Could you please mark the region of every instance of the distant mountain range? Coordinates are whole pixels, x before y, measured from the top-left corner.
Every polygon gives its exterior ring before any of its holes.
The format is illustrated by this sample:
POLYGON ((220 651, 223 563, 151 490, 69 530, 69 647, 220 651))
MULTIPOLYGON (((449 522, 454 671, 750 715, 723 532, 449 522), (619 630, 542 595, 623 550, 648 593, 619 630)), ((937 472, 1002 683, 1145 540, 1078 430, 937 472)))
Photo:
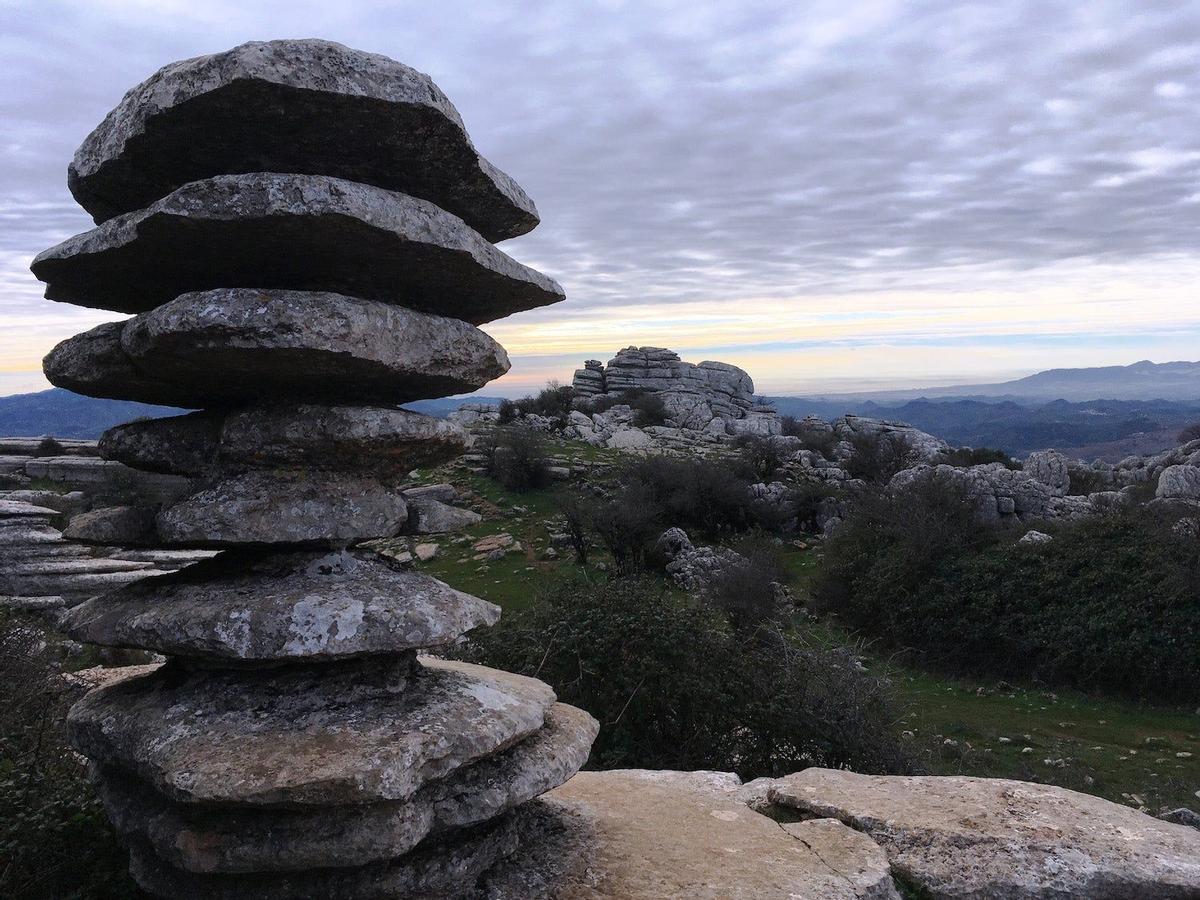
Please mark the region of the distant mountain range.
MULTIPOLYGON (((45 435, 67 438, 98 438, 103 431, 118 424, 145 417, 157 417, 181 414, 186 410, 127 401, 88 398, 63 389, 55 388, 46 391, 0 397, 0 436, 38 437, 45 435)), ((468 400, 447 398, 417 401, 404 405, 410 409, 441 418, 465 402, 500 403, 500 397, 472 397, 468 400)))
POLYGON ((1162 363, 1140 361, 1127 366, 1049 369, 1017 380, 988 384, 958 385, 935 388, 908 389, 848 394, 824 394, 821 399, 863 402, 869 400, 893 404, 919 399, 985 397, 1023 402, 1045 402, 1054 400, 1085 401, 1100 399, 1129 400, 1170 400, 1200 403, 1200 362, 1181 361, 1162 363))

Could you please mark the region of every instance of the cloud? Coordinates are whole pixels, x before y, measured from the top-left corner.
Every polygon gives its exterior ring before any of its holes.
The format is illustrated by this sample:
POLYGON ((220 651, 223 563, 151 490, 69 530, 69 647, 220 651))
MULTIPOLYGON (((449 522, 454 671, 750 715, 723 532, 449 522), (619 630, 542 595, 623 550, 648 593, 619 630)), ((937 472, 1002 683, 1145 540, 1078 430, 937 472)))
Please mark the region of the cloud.
MULTIPOLYGON (((26 267, 33 254, 89 224, 65 189, 65 167, 76 145, 129 88, 165 62, 267 37, 319 35, 392 56, 430 73, 456 103, 481 151, 524 184, 543 214, 543 226, 504 249, 562 281, 569 303, 511 318, 493 328, 522 347, 552 343, 561 355, 594 344, 569 328, 610 319, 661 334, 690 308, 756 308, 789 335, 813 334, 809 313, 844 306, 880 314, 858 320, 861 338, 887 337, 879 322, 901 295, 954 293, 971 327, 1010 335, 1001 308, 969 306, 974 295, 1030 271, 1029 289, 1068 306, 1103 288, 1101 271, 1155 272, 1154 287, 1136 285, 1119 327, 1135 331, 1147 316, 1200 325, 1200 308, 1176 300, 1186 286, 1200 219, 1200 121, 1190 96, 1200 75, 1200 6, 1165 2, 840 2, 540 2, 481 4, 460 0, 424 5, 361 0, 338 3, 6 2, 0 98, 7 127, 0 150, 0 304, 21 331, 0 343, 0 370, 37 359, 57 340, 97 319, 46 303, 26 267)), ((716 318, 688 325, 713 346, 759 335, 760 328, 716 318)), ((1090 326, 1071 317, 1080 335, 1090 326)), ((621 343, 646 341, 632 332, 621 343)))

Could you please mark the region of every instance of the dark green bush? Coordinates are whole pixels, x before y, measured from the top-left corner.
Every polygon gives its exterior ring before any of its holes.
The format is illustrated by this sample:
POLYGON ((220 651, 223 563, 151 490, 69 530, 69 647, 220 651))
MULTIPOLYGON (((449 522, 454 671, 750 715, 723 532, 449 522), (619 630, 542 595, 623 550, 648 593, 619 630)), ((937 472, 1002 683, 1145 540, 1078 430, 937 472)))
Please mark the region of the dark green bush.
POLYGON ((494 429, 490 445, 484 448, 487 473, 508 490, 523 492, 545 486, 549 481, 549 470, 544 444, 540 435, 528 428, 520 426, 505 426, 494 429))
POLYGON ((816 604, 892 647, 913 649, 926 664, 954 673, 1039 680, 1049 684, 1157 700, 1197 702, 1200 689, 1200 540, 1172 531, 1170 518, 1158 510, 1138 507, 1053 527, 1053 541, 1039 545, 1018 545, 1019 532, 995 532, 974 525, 949 488, 928 483, 897 496, 881 495, 861 504, 828 543, 814 589, 816 604))
POLYGON ((748 482, 725 463, 701 459, 649 456, 627 464, 620 474, 620 484, 627 490, 636 486, 640 496, 661 509, 667 525, 681 527, 690 533, 694 530, 709 537, 742 532, 755 526, 759 522, 760 508, 750 492, 748 482))
POLYGON ((732 770, 745 777, 779 775, 812 765, 845 766, 868 772, 904 772, 911 767, 892 730, 895 717, 884 682, 856 668, 854 655, 843 649, 806 646, 796 635, 784 635, 772 645, 731 629, 717 611, 670 593, 657 581, 619 579, 596 585, 574 580, 551 589, 531 607, 474 636, 467 655, 486 664, 539 677, 552 685, 562 701, 589 710, 602 724, 589 765, 594 768, 629 767, 732 770))
POLYGON ((832 459, 834 446, 838 443, 838 437, 832 430, 824 429, 814 429, 807 426, 803 420, 790 415, 781 416, 782 434, 788 436, 799 437, 805 449, 815 452, 827 459, 832 459))
POLYGON ((886 485, 895 474, 912 466, 917 460, 912 444, 903 435, 889 434, 856 433, 850 439, 854 452, 842 465, 852 478, 860 479, 875 485, 886 485))
POLYGON ((619 405, 628 405, 634 412, 633 424, 638 427, 659 426, 665 423, 667 412, 665 404, 658 394, 639 388, 630 388, 618 394, 600 396, 583 400, 575 401, 575 408, 589 415, 605 412, 619 405))
POLYGON ((741 631, 757 629, 769 623, 777 623, 786 610, 781 607, 777 586, 786 582, 787 574, 783 555, 775 540, 765 535, 758 534, 745 537, 735 543, 732 548, 741 556, 743 561, 721 570, 702 590, 702 598, 725 615, 732 627, 741 631))
POLYGON ((1070 471, 1070 483, 1068 492, 1070 495, 1085 496, 1092 493, 1111 490, 1113 486, 1110 482, 1106 482, 1100 472, 1089 469, 1077 468, 1070 471))
POLYGON ((1178 444, 1185 444, 1195 440, 1200 439, 1200 421, 1189 425, 1182 429, 1177 437, 1178 444))
POLYGON ((980 448, 960 447, 941 454, 934 462, 964 468, 979 465, 984 465, 998 462, 1012 470, 1021 470, 1021 463, 1014 461, 1005 451, 994 448, 980 448))
POLYGON ((618 573, 629 575, 645 571, 647 555, 653 542, 666 527, 663 507, 641 482, 633 482, 625 485, 609 499, 598 501, 585 513, 587 521, 605 547, 612 554, 618 573))
POLYGON ((742 435, 736 443, 738 449, 741 466, 747 476, 757 482, 770 482, 785 463, 787 455, 780 441, 768 436, 742 435))
POLYGON ((40 441, 33 452, 33 456, 38 457, 49 457, 60 456, 64 454, 65 449, 61 443, 51 436, 47 436, 40 441))
POLYGON ((0 896, 33 900, 113 900, 142 897, 127 875, 127 860, 103 814, 86 777, 82 763, 66 746, 65 717, 72 695, 52 664, 40 634, 8 619, 0 622, 0 896))

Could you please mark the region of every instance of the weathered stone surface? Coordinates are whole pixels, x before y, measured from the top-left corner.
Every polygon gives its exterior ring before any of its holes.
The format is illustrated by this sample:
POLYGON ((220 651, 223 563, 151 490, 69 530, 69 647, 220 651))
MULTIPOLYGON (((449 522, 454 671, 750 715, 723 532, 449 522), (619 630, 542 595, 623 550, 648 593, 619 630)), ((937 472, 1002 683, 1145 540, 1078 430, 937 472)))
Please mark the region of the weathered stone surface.
POLYGON ((63 532, 64 539, 94 544, 128 546, 152 544, 156 541, 155 515, 157 511, 151 507, 118 506, 95 509, 73 517, 63 532))
POLYGON ((1165 499, 1200 500, 1200 468, 1192 465, 1172 465, 1165 468, 1159 477, 1155 497, 1165 499))
POLYGON ((505 749, 538 730, 555 698, 549 686, 530 678, 459 662, 425 659, 413 670, 407 656, 395 662, 373 659, 262 671, 187 671, 174 666, 91 693, 71 709, 68 725, 75 748, 91 759, 128 770, 173 800, 202 803, 234 803, 249 806, 330 806, 408 799, 422 786, 483 757, 505 749))
POLYGON ((866 776, 844 771, 810 769, 772 782, 769 799, 812 815, 836 818, 871 836, 885 849, 893 867, 933 897, 1106 898, 1194 898, 1200 895, 1200 832, 1161 821, 1124 806, 1057 787, 1005 780, 959 777, 866 776))
POLYGON ((497 622, 500 609, 425 575, 407 571, 374 554, 301 552, 246 559, 233 553, 90 600, 75 608, 63 623, 64 630, 78 640, 109 646, 134 647, 168 654, 202 658, 215 663, 311 661, 396 652, 448 644, 472 628, 497 622))
POLYGON ((883 851, 867 837, 828 819, 782 825, 748 807, 738 777, 725 773, 618 770, 581 773, 534 804, 522 822, 521 850, 486 879, 488 898, 553 898, 557 900, 660 900, 671 898, 721 900, 899 900, 883 851))
POLYGON ((409 492, 404 492, 405 499, 409 506, 410 516, 406 530, 410 533, 419 534, 440 534, 457 532, 479 523, 482 519, 481 515, 471 510, 455 507, 435 499, 419 496, 415 497, 409 492))
POLYGON ((205 474, 218 470, 230 472, 258 467, 303 466, 309 468, 403 473, 419 467, 436 465, 462 454, 470 443, 465 430, 445 420, 391 407, 301 405, 250 407, 224 415, 203 413, 134 422, 107 430, 99 442, 104 457, 142 468, 191 475, 205 474))
POLYGON ((1068 457, 1056 450, 1043 450, 1031 453, 1025 461, 1023 469, 1028 475, 1049 488, 1053 496, 1063 497, 1068 494, 1070 487, 1070 472, 1071 462, 1068 457))
POLYGON ((263 873, 243 875, 196 875, 167 866, 145 845, 133 845, 131 855, 131 875, 147 891, 161 897, 202 900, 355 900, 395 898, 434 900, 469 896, 481 875, 500 860, 514 852, 517 846, 516 822, 508 817, 437 840, 391 862, 352 868, 331 868, 293 873, 263 873))
POLYGON ((337 866, 355 866, 390 859, 407 852, 432 833, 474 826, 563 783, 585 763, 598 724, 585 712, 557 703, 547 713, 545 726, 512 748, 460 769, 424 787, 408 801, 290 810, 227 809, 172 802, 130 776, 113 769, 99 771, 96 779, 106 811, 122 833, 151 843, 157 855, 174 867, 197 873, 231 873, 261 871, 289 871, 337 866))
POLYGON ((311 473, 301 470, 253 471, 222 479, 158 513, 157 529, 160 540, 166 544, 203 547, 223 547, 250 544, 344 544, 397 534, 407 521, 407 508, 399 492, 374 479, 343 473, 311 473))
POLYGON ((31 265, 35 275, 47 283, 47 299, 134 314, 150 310, 184 293, 230 286, 334 292, 397 304, 478 324, 565 299, 561 288, 554 280, 516 262, 484 239, 460 219, 419 198, 336 178, 259 172, 215 177, 186 184, 144 209, 122 215, 39 254, 31 265))
POLYGON ((47 507, 37 506, 27 502, 15 500, 0 499, 0 519, 7 520, 21 520, 28 523, 39 522, 47 522, 60 514, 55 510, 47 507))
POLYGON ((91 396, 138 400, 188 407, 241 405, 264 402, 304 400, 391 404, 477 389, 509 370, 509 361, 502 347, 478 329, 466 323, 369 300, 325 293, 224 289, 183 295, 163 306, 119 325, 119 335, 107 324, 63 341, 46 358, 42 367, 51 383, 91 396))
POLYGON ((145 206, 188 182, 223 174, 263 171, 327 175, 379 186, 424 198, 457 215, 493 241, 525 234, 538 224, 537 208, 516 183, 477 154, 454 107, 428 76, 391 59, 323 40, 277 40, 246 43, 225 52, 169 64, 132 89, 80 146, 68 171, 68 184, 77 201, 100 221, 145 206))

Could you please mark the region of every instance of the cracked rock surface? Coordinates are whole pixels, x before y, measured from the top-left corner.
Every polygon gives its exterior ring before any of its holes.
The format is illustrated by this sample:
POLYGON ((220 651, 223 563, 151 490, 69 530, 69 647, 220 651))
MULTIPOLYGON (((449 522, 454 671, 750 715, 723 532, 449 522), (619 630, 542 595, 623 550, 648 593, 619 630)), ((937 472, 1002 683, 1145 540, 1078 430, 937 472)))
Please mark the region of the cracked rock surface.
POLYGON ((513 260, 452 214, 416 197, 327 176, 257 172, 219 176, 186 184, 146 208, 118 216, 37 255, 31 266, 36 276, 47 283, 46 298, 80 306, 132 313, 148 311, 186 292, 230 286, 336 292, 450 316, 476 324, 564 300, 563 290, 554 280, 513 260))

